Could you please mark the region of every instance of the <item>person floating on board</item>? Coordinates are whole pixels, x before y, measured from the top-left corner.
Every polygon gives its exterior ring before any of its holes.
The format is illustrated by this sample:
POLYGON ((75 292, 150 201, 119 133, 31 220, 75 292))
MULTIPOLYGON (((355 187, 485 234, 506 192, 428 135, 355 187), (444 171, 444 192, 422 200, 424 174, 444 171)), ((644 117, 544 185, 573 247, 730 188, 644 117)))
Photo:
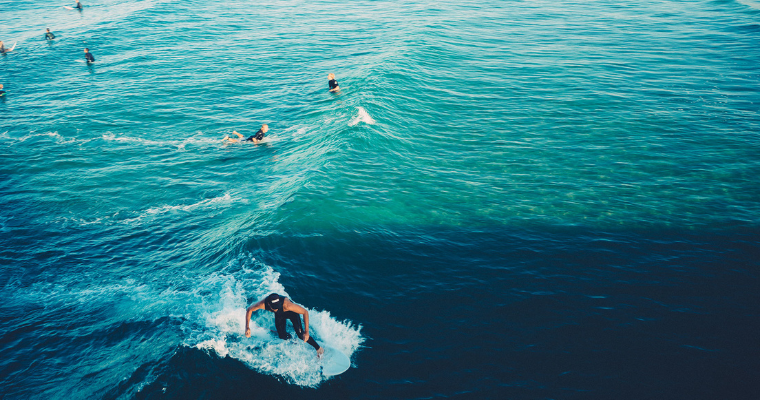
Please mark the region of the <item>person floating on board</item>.
POLYGON ((329 91, 332 92, 336 92, 340 90, 339 84, 335 78, 335 76, 333 73, 329 73, 328 75, 329 83, 328 81, 329 87, 329 91))
POLYGON ((250 141, 254 143, 259 143, 265 138, 265 134, 268 130, 268 124, 263 124, 261 128, 253 135, 247 138, 246 138, 241 134, 233 130, 233 134, 237 135, 239 139, 230 138, 228 134, 222 141, 236 142, 245 141, 250 141))
POLYGON ((46 29, 45 37, 48 41, 51 40, 55 39, 55 35, 51 32, 49 28, 46 29))
POLYGON ((87 49, 86 47, 84 50, 86 61, 88 63, 94 63, 95 61, 95 59, 91 52, 90 54, 88 47, 87 49))
POLYGON ((275 325, 279 338, 285 340, 293 338, 286 330, 286 320, 290 320, 298 337, 309 344, 314 347, 320 357, 324 353, 324 349, 309 335, 309 314, 306 309, 294 303, 287 298, 275 293, 273 293, 247 308, 245 325, 246 327, 245 334, 246 338, 251 336, 251 331, 249 325, 251 317, 253 312, 258 310, 265 309, 275 314, 275 325), (303 315, 305 330, 301 324, 301 320, 299 315, 303 315))

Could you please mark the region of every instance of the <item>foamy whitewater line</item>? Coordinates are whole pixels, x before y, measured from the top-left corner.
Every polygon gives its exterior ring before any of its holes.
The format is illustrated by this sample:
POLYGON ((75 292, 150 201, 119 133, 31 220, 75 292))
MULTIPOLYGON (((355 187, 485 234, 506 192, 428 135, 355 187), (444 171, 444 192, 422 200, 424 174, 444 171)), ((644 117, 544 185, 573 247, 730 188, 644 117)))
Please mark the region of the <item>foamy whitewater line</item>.
POLYGON ((219 145, 223 144, 222 138, 204 138, 186 137, 179 140, 159 140, 121 136, 117 136, 111 132, 104 134, 100 137, 104 140, 125 143, 132 143, 150 146, 168 146, 175 147, 179 150, 185 151, 185 146, 189 144, 204 145, 219 145))
MULTIPOLYGON (((165 214, 173 212, 194 212, 200 210, 210 210, 222 208, 226 208, 236 203, 247 204, 247 200, 233 197, 231 194, 227 193, 222 196, 203 200, 189 205, 165 205, 157 207, 153 207, 143 211, 139 211, 137 216, 130 218, 119 218, 119 216, 124 214, 124 211, 117 212, 112 215, 90 219, 67 217, 57 217, 52 222, 67 225, 70 223, 76 226, 82 226, 102 224, 139 224, 165 214)), ((125 213, 134 213, 129 211, 125 213)))
MULTIPOLYGON (((83 139, 66 137, 61 135, 56 131, 40 133, 32 132, 23 136, 16 138, 9 135, 7 131, 0 135, 0 139, 13 141, 13 144, 19 144, 35 138, 54 138, 57 144, 76 144, 80 146, 94 140, 102 140, 121 143, 136 144, 146 146, 167 147, 165 146, 175 147, 183 152, 188 144, 192 144, 201 146, 218 145, 222 144, 222 138, 188 137, 176 140, 156 140, 137 137, 119 136, 109 132, 102 135, 98 138, 91 138, 83 139)), ((199 131, 197 134, 202 135, 199 131)), ((271 137, 269 141, 273 141, 271 137)))
POLYGON ((15 140, 16 143, 22 143, 34 138, 47 137, 54 138, 58 144, 63 144, 72 143, 78 141, 75 139, 70 139, 65 137, 61 135, 56 131, 52 132, 38 133, 32 132, 19 138, 15 139, 6 135, 2 137, 5 139, 15 140))
MULTIPOLYGON (((158 207, 150 208, 141 213, 139 216, 134 218, 123 220, 120 222, 127 223, 131 223, 142 220, 147 217, 151 217, 165 214, 169 212, 176 211, 192 212, 198 209, 213 208, 219 205, 230 205, 236 201, 228 192, 223 196, 203 200, 197 203, 186 205, 166 205, 158 207)), ((242 203, 246 203, 245 201, 241 201, 242 203)))
POLYGON ((367 112, 363 107, 357 107, 357 115, 349 122, 349 126, 355 126, 361 122, 372 125, 376 122, 367 112))

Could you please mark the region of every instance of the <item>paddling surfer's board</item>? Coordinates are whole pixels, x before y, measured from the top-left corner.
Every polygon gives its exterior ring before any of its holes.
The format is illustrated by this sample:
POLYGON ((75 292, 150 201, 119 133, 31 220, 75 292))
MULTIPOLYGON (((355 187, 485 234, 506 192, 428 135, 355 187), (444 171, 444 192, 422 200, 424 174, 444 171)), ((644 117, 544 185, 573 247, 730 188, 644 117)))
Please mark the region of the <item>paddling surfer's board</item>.
POLYGON ((66 6, 64 6, 62 7, 68 10, 74 10, 74 8, 72 7, 66 6))
POLYGON ((329 346, 323 345, 324 353, 320 361, 322 368, 322 374, 327 377, 338 375, 346 371, 351 365, 348 357, 340 351, 329 346))

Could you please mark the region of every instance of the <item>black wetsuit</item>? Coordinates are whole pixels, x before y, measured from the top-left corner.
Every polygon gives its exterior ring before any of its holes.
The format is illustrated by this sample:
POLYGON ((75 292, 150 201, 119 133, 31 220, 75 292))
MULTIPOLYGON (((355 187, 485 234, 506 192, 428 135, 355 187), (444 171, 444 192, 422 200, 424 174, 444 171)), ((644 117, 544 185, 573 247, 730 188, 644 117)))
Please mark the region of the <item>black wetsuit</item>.
POLYGON ((4 96, 6 92, 4 90, 0 89, 0 97, 3 97, 4 96))
POLYGON ((332 80, 328 80, 330 81, 328 82, 330 90, 332 90, 339 87, 337 80, 333 79, 332 80))
MULTIPOLYGON (((302 341, 304 337, 304 331, 301 322, 300 314, 290 311, 283 311, 283 304, 286 298, 277 294, 272 293, 265 300, 265 305, 266 309, 275 313, 275 325, 279 338, 285 340, 291 339, 292 337, 286 330, 286 321, 289 319, 293 325, 295 332, 302 341)), ((320 348, 316 341, 310 336, 307 342, 309 344, 317 350, 320 348)))
POLYGON ((55 39, 55 35, 51 32, 46 32, 45 35, 46 39, 49 40, 55 39))
POLYGON ((82 7, 81 3, 77 3, 75 7, 73 8, 77 9, 82 10, 82 7))
POLYGON ((90 54, 89 52, 84 54, 87 61, 88 62, 93 63, 91 62, 95 62, 95 59, 91 52, 90 54))
POLYGON ((258 141, 262 140, 263 139, 265 135, 264 132, 263 133, 261 129, 258 131, 253 135, 244 140, 247 141, 253 141, 254 139, 258 141))

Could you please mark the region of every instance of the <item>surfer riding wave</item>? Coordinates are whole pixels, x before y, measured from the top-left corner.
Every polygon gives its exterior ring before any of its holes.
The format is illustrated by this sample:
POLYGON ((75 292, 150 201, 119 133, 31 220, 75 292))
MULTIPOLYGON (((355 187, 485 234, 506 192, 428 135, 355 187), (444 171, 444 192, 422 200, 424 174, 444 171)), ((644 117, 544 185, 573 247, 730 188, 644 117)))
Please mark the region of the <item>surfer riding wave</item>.
POLYGON ((309 314, 307 310, 299 305, 294 303, 287 298, 275 293, 273 293, 246 309, 246 326, 245 337, 251 337, 251 331, 249 324, 253 312, 258 310, 265 309, 275 314, 275 325, 279 338, 285 340, 293 338, 286 330, 286 321, 290 320, 298 337, 314 347, 320 357, 324 353, 324 349, 309 335, 309 314), (300 315, 303 315, 305 329, 301 324, 300 315))

